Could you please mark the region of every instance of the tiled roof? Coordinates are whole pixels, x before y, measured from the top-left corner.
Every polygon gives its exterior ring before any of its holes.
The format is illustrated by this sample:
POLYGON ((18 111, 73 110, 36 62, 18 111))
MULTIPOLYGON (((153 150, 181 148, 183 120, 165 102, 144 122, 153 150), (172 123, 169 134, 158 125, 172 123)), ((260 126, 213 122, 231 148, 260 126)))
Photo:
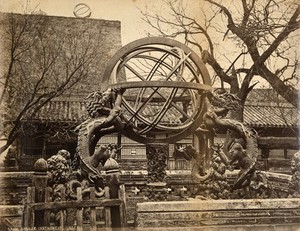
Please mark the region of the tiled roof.
MULTIPOLYGON (((295 126, 299 125, 299 112, 294 108, 290 106, 281 107, 273 105, 272 106, 264 105, 255 105, 251 104, 249 105, 245 105, 244 110, 244 120, 245 124, 250 125, 254 127, 286 127, 289 125, 295 126)), ((85 102, 78 100, 74 100, 72 101, 52 101, 47 104, 37 115, 35 119, 38 120, 52 122, 58 121, 69 122, 80 122, 87 118, 87 114, 85 108, 85 102)), ((174 108, 174 113, 168 113, 164 116, 164 120, 168 121, 172 121, 174 123, 179 123, 179 112, 178 114, 174 108)), ((149 109, 144 111, 155 116, 155 111, 149 112, 149 109)))
POLYGON ((244 109, 244 121, 245 123, 254 127, 282 127, 293 126, 295 127, 300 125, 300 114, 298 110, 272 89, 252 89, 247 98, 244 109))
MULTIPOLYGON (((285 99, 272 89, 252 89, 249 93, 247 97, 246 104, 257 105, 270 105, 279 106, 277 105, 288 107, 292 107, 292 105, 285 100, 285 99)), ((300 91, 298 91, 298 98, 300 101, 300 91)))
POLYGON ((63 101, 57 101, 53 100, 46 104, 39 112, 34 119, 43 121, 52 122, 60 121, 65 122, 81 122, 86 119, 88 115, 87 114, 85 107, 85 102, 81 100, 63 101))
POLYGON ((246 105, 245 104, 244 111, 244 123, 248 125, 250 125, 254 127, 280 127, 295 126, 299 125, 299 113, 295 108, 291 107, 268 106, 246 105))

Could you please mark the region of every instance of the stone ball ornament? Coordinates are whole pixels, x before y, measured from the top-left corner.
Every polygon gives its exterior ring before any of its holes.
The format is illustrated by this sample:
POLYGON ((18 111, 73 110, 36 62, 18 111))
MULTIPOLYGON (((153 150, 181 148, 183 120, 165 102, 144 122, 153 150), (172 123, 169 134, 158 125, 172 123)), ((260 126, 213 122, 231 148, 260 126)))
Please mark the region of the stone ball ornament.
POLYGON ((46 160, 42 158, 39 158, 34 164, 34 171, 37 172, 47 172, 48 168, 48 165, 46 160))
POLYGON ((104 81, 109 83, 109 88, 124 89, 122 100, 122 118, 125 122, 125 126, 122 133, 133 140, 143 143, 173 143, 193 133, 200 124, 206 111, 203 99, 205 92, 211 91, 211 81, 207 70, 204 63, 195 52, 185 45, 172 39, 160 37, 152 37, 137 40, 124 46, 112 57, 107 66, 104 75, 104 81))

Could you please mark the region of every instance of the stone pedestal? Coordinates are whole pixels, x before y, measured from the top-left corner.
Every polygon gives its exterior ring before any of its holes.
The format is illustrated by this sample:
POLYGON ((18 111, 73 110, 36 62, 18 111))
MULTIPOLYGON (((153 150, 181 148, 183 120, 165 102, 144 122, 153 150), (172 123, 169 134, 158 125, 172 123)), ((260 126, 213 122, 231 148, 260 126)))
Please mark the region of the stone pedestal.
POLYGON ((146 147, 147 161, 148 179, 147 190, 147 194, 146 194, 149 200, 153 201, 157 201, 166 200, 168 192, 167 189, 165 179, 166 181, 166 168, 167 164, 166 163, 168 155, 168 145, 166 144, 147 144, 146 147))
POLYGON ((3 160, 5 171, 17 171, 18 169, 18 164, 16 148, 14 147, 10 147, 12 148, 9 148, 4 160, 3 160))
POLYGON ((147 186, 147 196, 150 201, 163 201, 167 200, 168 192, 165 182, 154 182, 152 183, 148 183, 147 186))
MULTIPOLYGON (((287 198, 283 199, 259 199, 237 200, 199 200, 191 199, 191 201, 152 202, 137 203, 137 217, 136 221, 137 227, 141 227, 145 228, 152 227, 160 227, 163 231, 167 226, 170 230, 173 228, 180 227, 180 229, 189 228, 189 230, 194 227, 196 227, 198 231, 199 227, 204 227, 203 230, 223 230, 224 227, 235 227, 238 225, 245 226, 264 225, 272 225, 272 230, 274 230, 274 225, 299 225, 300 221, 300 202, 299 198, 287 198)), ((252 230, 266 230, 262 227, 258 226, 252 230)), ((289 227, 283 230, 296 230, 289 227)))

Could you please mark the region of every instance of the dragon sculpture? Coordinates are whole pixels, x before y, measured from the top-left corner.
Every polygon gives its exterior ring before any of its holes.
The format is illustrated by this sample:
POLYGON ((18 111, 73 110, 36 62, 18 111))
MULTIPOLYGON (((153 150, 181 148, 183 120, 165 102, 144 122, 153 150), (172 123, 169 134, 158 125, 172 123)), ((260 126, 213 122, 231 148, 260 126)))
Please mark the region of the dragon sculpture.
POLYGON ((86 108, 89 115, 89 118, 78 126, 77 126, 75 130, 78 134, 78 141, 77 150, 72 166, 74 170, 78 169, 77 173, 78 175, 77 179, 73 180, 70 187, 75 188, 83 185, 82 181, 86 184, 94 184, 99 196, 103 196, 103 178, 101 177, 100 166, 103 167, 108 159, 114 162, 114 163, 117 168, 118 164, 114 159, 119 149, 114 145, 98 145, 99 140, 105 135, 120 131, 124 127, 120 118, 121 110, 122 92, 123 91, 109 88, 103 92, 95 92, 90 94, 87 99, 92 98, 87 105, 86 108))
POLYGON ((226 118, 226 115, 231 111, 236 111, 240 106, 240 99, 236 95, 228 93, 225 89, 216 89, 215 91, 209 92, 205 98, 206 112, 203 118, 203 122, 200 127, 196 130, 196 134, 200 135, 202 131, 203 132, 208 132, 214 135, 216 129, 220 129, 227 130, 229 135, 225 143, 223 148, 224 152, 228 155, 229 150, 232 145, 236 142, 242 144, 244 148, 250 151, 250 155, 255 160, 258 154, 258 150, 256 140, 257 135, 255 130, 246 126, 241 122, 234 119, 226 118))
POLYGON ((243 187, 246 183, 249 184, 248 180, 254 172, 256 160, 258 152, 256 140, 256 133, 254 130, 247 127, 237 120, 231 119, 225 117, 230 110, 237 110, 240 106, 238 97, 225 91, 224 89, 217 89, 208 93, 204 100, 205 100, 206 111, 203 118, 203 122, 195 132, 198 138, 205 134, 215 135, 215 130, 220 129, 227 131, 229 136, 224 144, 210 147, 212 159, 209 169, 205 170, 201 164, 202 154, 192 147, 188 146, 179 150, 187 160, 194 159, 194 164, 192 170, 192 174, 194 178, 201 182, 205 182, 213 179, 221 182, 225 180, 219 173, 224 171, 219 171, 215 166, 220 165, 220 161, 231 169, 234 162, 239 162, 240 166, 242 163, 244 168, 238 175, 232 189, 237 189, 243 187), (232 157, 232 153, 235 153, 235 158, 228 158, 232 157))

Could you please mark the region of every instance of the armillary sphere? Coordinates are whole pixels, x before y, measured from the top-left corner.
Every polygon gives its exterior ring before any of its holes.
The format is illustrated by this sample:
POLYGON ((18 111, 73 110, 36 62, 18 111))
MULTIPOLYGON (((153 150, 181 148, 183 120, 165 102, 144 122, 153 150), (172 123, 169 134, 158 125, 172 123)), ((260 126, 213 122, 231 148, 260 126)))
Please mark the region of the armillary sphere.
POLYGON ((140 39, 128 44, 119 50, 111 59, 105 71, 104 75, 111 88, 117 88, 125 90, 122 101, 123 115, 122 115, 125 125, 123 130, 123 134, 135 141, 143 143, 173 143, 193 133, 200 124, 204 113, 203 92, 211 90, 211 83, 208 71, 199 56, 188 47, 180 42, 171 39, 158 37, 140 39))

